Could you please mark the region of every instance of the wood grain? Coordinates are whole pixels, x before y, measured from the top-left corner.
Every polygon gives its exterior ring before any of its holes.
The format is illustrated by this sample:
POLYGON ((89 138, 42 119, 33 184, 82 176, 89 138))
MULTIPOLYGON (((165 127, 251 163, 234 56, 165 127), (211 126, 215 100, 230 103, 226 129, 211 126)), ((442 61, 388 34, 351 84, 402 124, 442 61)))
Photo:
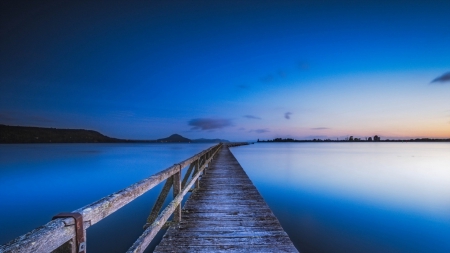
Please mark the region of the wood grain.
MULTIPOLYGON (((157 173, 126 188, 105 197, 95 202, 73 211, 83 214, 84 230, 100 221, 156 186, 165 180, 180 172, 180 170, 203 157, 207 154, 210 154, 221 146, 221 144, 217 144, 183 161, 157 173)), ((35 229, 24 235, 20 236, 9 242, 0 246, 0 253, 20 253, 24 252, 43 253, 51 252, 58 248, 70 240, 75 236, 75 231, 74 220, 71 218, 60 218, 51 221, 44 225, 35 229)))
POLYGON ((226 146, 224 146, 208 167, 208 172, 201 177, 199 189, 193 192, 183 209, 181 222, 169 228, 154 252, 162 253, 169 252, 298 252, 278 221, 241 166, 226 146))

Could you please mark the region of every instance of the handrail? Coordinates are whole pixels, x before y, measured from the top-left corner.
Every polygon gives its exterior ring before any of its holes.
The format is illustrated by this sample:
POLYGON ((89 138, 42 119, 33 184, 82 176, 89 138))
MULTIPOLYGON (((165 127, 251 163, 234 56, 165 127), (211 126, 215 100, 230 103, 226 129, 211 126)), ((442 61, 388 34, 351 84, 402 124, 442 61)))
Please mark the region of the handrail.
MULTIPOLYGON (((156 234, 161 228, 175 209, 179 209, 179 215, 181 215, 180 203, 186 193, 194 184, 198 185, 198 177, 222 146, 223 144, 219 143, 183 161, 157 173, 126 188, 116 192, 88 205, 73 211, 82 214, 84 222, 84 230, 105 218, 170 177, 177 176, 179 185, 180 181, 181 170, 190 164, 202 162, 196 169, 190 182, 175 196, 173 201, 169 205, 144 232, 145 235, 147 231, 156 234), (168 211, 171 214, 167 215, 168 211)), ((50 252, 65 244, 70 244, 75 236, 75 223, 73 218, 59 218, 49 222, 42 226, 35 229, 24 235, 20 236, 4 245, 0 245, 0 253, 50 252)), ((145 242, 149 243, 153 237, 146 236, 145 242), (150 241, 147 240, 151 237, 150 241)), ((74 252, 71 248, 68 252, 74 252)), ((144 248, 148 246, 148 243, 144 248)))
POLYGON ((162 212, 156 219, 144 232, 132 246, 126 253, 140 253, 144 251, 150 243, 166 222, 170 216, 180 204, 184 197, 192 186, 197 182, 200 175, 207 165, 213 158, 220 148, 219 146, 213 153, 203 164, 200 168, 197 169, 195 174, 192 178, 189 184, 186 185, 181 191, 174 199, 162 212))

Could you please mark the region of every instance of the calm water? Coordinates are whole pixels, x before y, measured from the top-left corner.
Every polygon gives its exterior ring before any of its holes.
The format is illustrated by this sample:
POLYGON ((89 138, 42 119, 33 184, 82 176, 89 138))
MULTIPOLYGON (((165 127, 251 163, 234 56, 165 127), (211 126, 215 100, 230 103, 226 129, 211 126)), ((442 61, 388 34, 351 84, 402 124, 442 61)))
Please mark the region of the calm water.
MULTIPOLYGON (((295 244, 303 252, 450 252, 450 144, 441 143, 271 143, 236 147, 231 149, 276 215, 295 244)), ((210 144, 49 144, 43 145, 0 145, 0 245, 49 221, 54 214, 79 208, 151 175, 210 146, 210 144)), ((161 185, 87 230, 89 252, 125 252, 142 232, 142 226, 162 186, 161 185)))
POLYGON ((302 253, 317 252, 450 252, 450 143, 267 143, 233 148, 232 152, 246 171, 278 218, 296 246, 302 253))
MULTIPOLYGON (((138 181, 154 174, 213 145, 211 144, 28 144, 20 145, 0 145, 0 245, 50 221, 51 217, 57 213, 71 211, 93 202, 105 196, 122 189, 138 181)), ((142 227, 162 187, 160 185, 87 230, 87 247, 90 252, 125 252, 140 235, 143 231, 142 227)), ((164 234, 160 232, 158 239, 164 234)))

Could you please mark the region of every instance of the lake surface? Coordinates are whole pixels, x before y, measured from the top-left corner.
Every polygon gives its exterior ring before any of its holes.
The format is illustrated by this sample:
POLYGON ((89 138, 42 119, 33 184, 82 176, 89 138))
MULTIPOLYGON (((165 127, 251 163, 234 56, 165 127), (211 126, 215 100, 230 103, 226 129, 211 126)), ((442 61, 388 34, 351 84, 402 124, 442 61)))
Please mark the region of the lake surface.
POLYGON ((298 249, 303 253, 316 252, 450 252, 450 143, 259 143, 254 145, 232 148, 231 150, 265 199, 298 249))
MULTIPOLYGON (((0 145, 0 244, 3 244, 42 225, 46 224, 56 214, 60 212, 69 212, 82 207, 154 174, 215 144, 26 144, 10 145, 0 145)), ((158 195, 162 188, 162 183, 145 194, 87 230, 87 248, 89 252, 125 252, 143 232, 142 228, 158 195)), ((164 232, 162 231, 155 239, 156 244, 164 232)), ((148 249, 149 252, 154 248, 155 242, 148 249)), ((172 198, 168 197, 167 204, 172 198)))
MULTIPOLYGON (((258 143, 254 145, 235 147, 231 150, 248 174, 269 205, 296 246, 302 252, 450 252, 450 144, 446 143, 258 143)), ((0 245, 48 222, 52 216, 60 212, 74 210, 150 176, 211 146, 212 144, 24 144, 20 145, 0 145, 0 245)), ((142 227, 161 189, 160 185, 110 216, 87 230, 87 245, 89 252, 125 252, 143 231, 142 227)), ((161 236, 162 231, 148 250, 150 252, 161 236)))

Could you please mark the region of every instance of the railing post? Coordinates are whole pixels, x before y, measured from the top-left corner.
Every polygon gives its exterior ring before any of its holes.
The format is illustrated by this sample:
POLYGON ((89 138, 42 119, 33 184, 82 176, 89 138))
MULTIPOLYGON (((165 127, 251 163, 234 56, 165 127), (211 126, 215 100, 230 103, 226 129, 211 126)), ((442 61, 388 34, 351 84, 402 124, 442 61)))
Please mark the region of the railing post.
POLYGON ((65 218, 73 218, 75 223, 74 225, 75 233, 75 237, 71 239, 53 251, 53 252, 58 253, 86 253, 86 230, 84 227, 83 217, 81 213, 77 212, 68 213, 64 212, 53 216, 52 220, 56 219, 65 218))
POLYGON ((210 156, 210 151, 208 151, 207 153, 206 151, 205 158, 205 168, 203 170, 202 175, 205 175, 207 168, 208 164, 207 162, 210 156))
MULTIPOLYGON (((173 175, 173 198, 175 199, 177 196, 181 191, 181 164, 178 172, 173 175)), ((176 208, 174 212, 173 221, 176 222, 180 222, 181 220, 181 202, 176 208)))
MULTIPOLYGON (((201 166, 200 161, 200 157, 197 161, 196 167, 194 171, 194 175, 198 172, 201 166)), ((194 188, 197 189, 200 187, 199 183, 199 179, 197 178, 195 182, 195 184, 194 188)))
POLYGON ((86 229, 83 229, 84 243, 84 245, 77 249, 76 250, 77 253, 86 253, 87 251, 86 252, 87 238, 86 229))
MULTIPOLYGON (((42 252, 69 253, 77 253, 86 252, 85 247, 86 229, 102 220, 106 217, 123 207, 135 199, 156 186, 165 180, 164 186, 153 207, 144 227, 146 229, 143 235, 136 241, 135 245, 147 245, 161 228, 167 225, 168 218, 173 214, 173 221, 178 223, 181 219, 181 202, 183 198, 191 189, 200 187, 197 173, 205 164, 208 159, 212 160, 212 156, 220 149, 221 145, 218 145, 203 151, 176 165, 159 172, 126 188, 109 195, 97 201, 72 212, 70 217, 75 218, 75 224, 83 224, 81 227, 73 224, 71 220, 67 225, 65 221, 52 221, 37 229, 29 233, 15 239, 4 245, 0 245, 0 252, 16 252, 18 247, 23 252, 34 252, 37 247, 42 252), (172 186, 174 199, 168 207, 167 207, 159 214, 172 186), (181 166, 186 166, 190 164, 182 182, 181 181, 181 166), (68 232, 66 226, 74 226, 76 229, 75 238, 70 238, 73 234, 68 232), (77 222, 77 218, 73 215, 79 213, 86 221, 77 222), (191 176, 197 179, 187 182, 191 176), (79 235, 83 235, 83 240, 79 239, 79 235), (144 238, 146 242, 141 242, 141 237, 144 238), (191 175, 191 171, 195 169, 194 173, 191 175)), ((55 217, 59 219, 63 217, 55 217)))

